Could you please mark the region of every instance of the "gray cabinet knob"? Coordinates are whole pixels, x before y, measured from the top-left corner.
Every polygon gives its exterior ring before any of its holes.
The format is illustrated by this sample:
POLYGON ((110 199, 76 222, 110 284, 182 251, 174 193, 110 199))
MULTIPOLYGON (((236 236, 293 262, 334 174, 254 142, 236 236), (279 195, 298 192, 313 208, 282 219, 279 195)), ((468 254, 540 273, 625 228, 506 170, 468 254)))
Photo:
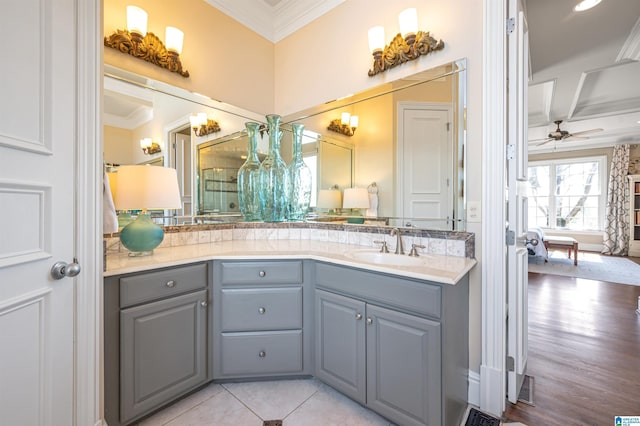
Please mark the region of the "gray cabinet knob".
POLYGON ((203 307, 207 307, 208 306, 208 302, 205 300, 206 301, 203 301, 199 304, 203 307))
POLYGON ((369 317, 368 317, 366 321, 367 324, 369 325, 373 324, 373 319, 369 317))
POLYGON ((355 317, 356 317, 356 320, 361 320, 363 317, 361 313, 357 313, 355 317))
POLYGON ((175 281, 173 280, 171 280, 165 283, 166 287, 173 288, 175 285, 175 281))
POLYGON ((266 310, 264 307, 260 307, 258 310, 259 314, 265 314, 266 310))
POLYGON ((259 272, 259 276, 261 277, 265 277, 266 276, 266 272, 262 270, 259 272))
POLYGON ((260 351, 258 355, 259 355, 260 358, 262 358, 266 357, 266 352, 264 351, 260 351))

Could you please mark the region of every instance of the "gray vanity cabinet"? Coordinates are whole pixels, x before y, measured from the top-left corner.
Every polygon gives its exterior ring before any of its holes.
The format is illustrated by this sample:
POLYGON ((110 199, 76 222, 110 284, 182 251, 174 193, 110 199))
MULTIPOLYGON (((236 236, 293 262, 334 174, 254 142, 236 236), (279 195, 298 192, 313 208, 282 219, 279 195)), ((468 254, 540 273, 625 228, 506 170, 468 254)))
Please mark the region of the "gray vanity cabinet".
POLYGON ((468 366, 468 277, 463 278, 457 285, 444 285, 325 263, 317 261, 315 277, 315 353, 316 377, 397 424, 408 425, 439 425, 460 424, 466 407, 468 366))
POLYGON ((312 301, 312 293, 308 289, 310 263, 302 260, 278 260, 240 261, 225 260, 214 262, 214 324, 213 328, 214 350, 213 363, 214 379, 227 379, 311 375, 310 348, 311 334, 305 327, 310 327, 313 312, 308 306, 312 301))
POLYGON ((208 284, 210 280, 207 263, 197 264, 107 278, 105 282, 105 416, 110 425, 129 424, 211 380, 209 327, 210 309, 208 284))

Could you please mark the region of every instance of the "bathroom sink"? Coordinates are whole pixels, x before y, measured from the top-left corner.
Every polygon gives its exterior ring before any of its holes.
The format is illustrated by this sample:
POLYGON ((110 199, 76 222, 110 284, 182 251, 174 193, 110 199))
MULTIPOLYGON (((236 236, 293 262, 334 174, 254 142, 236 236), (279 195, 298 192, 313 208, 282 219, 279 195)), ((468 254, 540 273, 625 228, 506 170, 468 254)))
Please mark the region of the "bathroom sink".
POLYGON ((355 260, 374 264, 394 266, 421 266, 425 265, 426 257, 411 257, 407 255, 402 255, 391 253, 383 253, 378 250, 358 250, 345 253, 346 256, 355 260))

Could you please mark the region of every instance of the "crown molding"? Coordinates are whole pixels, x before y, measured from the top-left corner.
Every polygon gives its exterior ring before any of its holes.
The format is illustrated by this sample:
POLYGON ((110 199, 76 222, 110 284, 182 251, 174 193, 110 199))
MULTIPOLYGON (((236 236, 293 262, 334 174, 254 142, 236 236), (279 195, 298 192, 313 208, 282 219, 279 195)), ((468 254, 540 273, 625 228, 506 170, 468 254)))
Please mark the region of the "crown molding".
POLYGON ((344 2, 347 0, 283 0, 272 6, 265 1, 245 0, 204 0, 209 4, 257 33, 271 42, 275 43, 283 39, 344 2))
POLYGON ((640 18, 639 18, 630 33, 617 57, 615 62, 620 62, 626 60, 631 60, 636 61, 640 60, 640 18))

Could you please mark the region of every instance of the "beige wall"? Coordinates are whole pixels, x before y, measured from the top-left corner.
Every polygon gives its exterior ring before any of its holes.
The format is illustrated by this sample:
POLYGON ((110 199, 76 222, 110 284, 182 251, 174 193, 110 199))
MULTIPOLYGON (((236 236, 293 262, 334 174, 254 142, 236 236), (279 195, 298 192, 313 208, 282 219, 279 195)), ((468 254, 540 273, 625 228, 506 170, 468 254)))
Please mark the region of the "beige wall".
POLYGON ((131 130, 108 126, 103 126, 103 157, 105 162, 113 164, 133 164, 133 136, 131 130))
POLYGON ((174 26, 184 31, 184 45, 181 57, 183 68, 189 71, 191 77, 187 78, 108 47, 104 47, 104 62, 108 64, 189 90, 207 95, 215 99, 252 111, 264 114, 274 111, 274 44, 201 0, 162 1, 146 0, 104 0, 104 32, 106 37, 119 29, 126 29, 126 5, 133 4, 142 8, 148 13, 148 30, 164 41, 165 26, 174 26))

